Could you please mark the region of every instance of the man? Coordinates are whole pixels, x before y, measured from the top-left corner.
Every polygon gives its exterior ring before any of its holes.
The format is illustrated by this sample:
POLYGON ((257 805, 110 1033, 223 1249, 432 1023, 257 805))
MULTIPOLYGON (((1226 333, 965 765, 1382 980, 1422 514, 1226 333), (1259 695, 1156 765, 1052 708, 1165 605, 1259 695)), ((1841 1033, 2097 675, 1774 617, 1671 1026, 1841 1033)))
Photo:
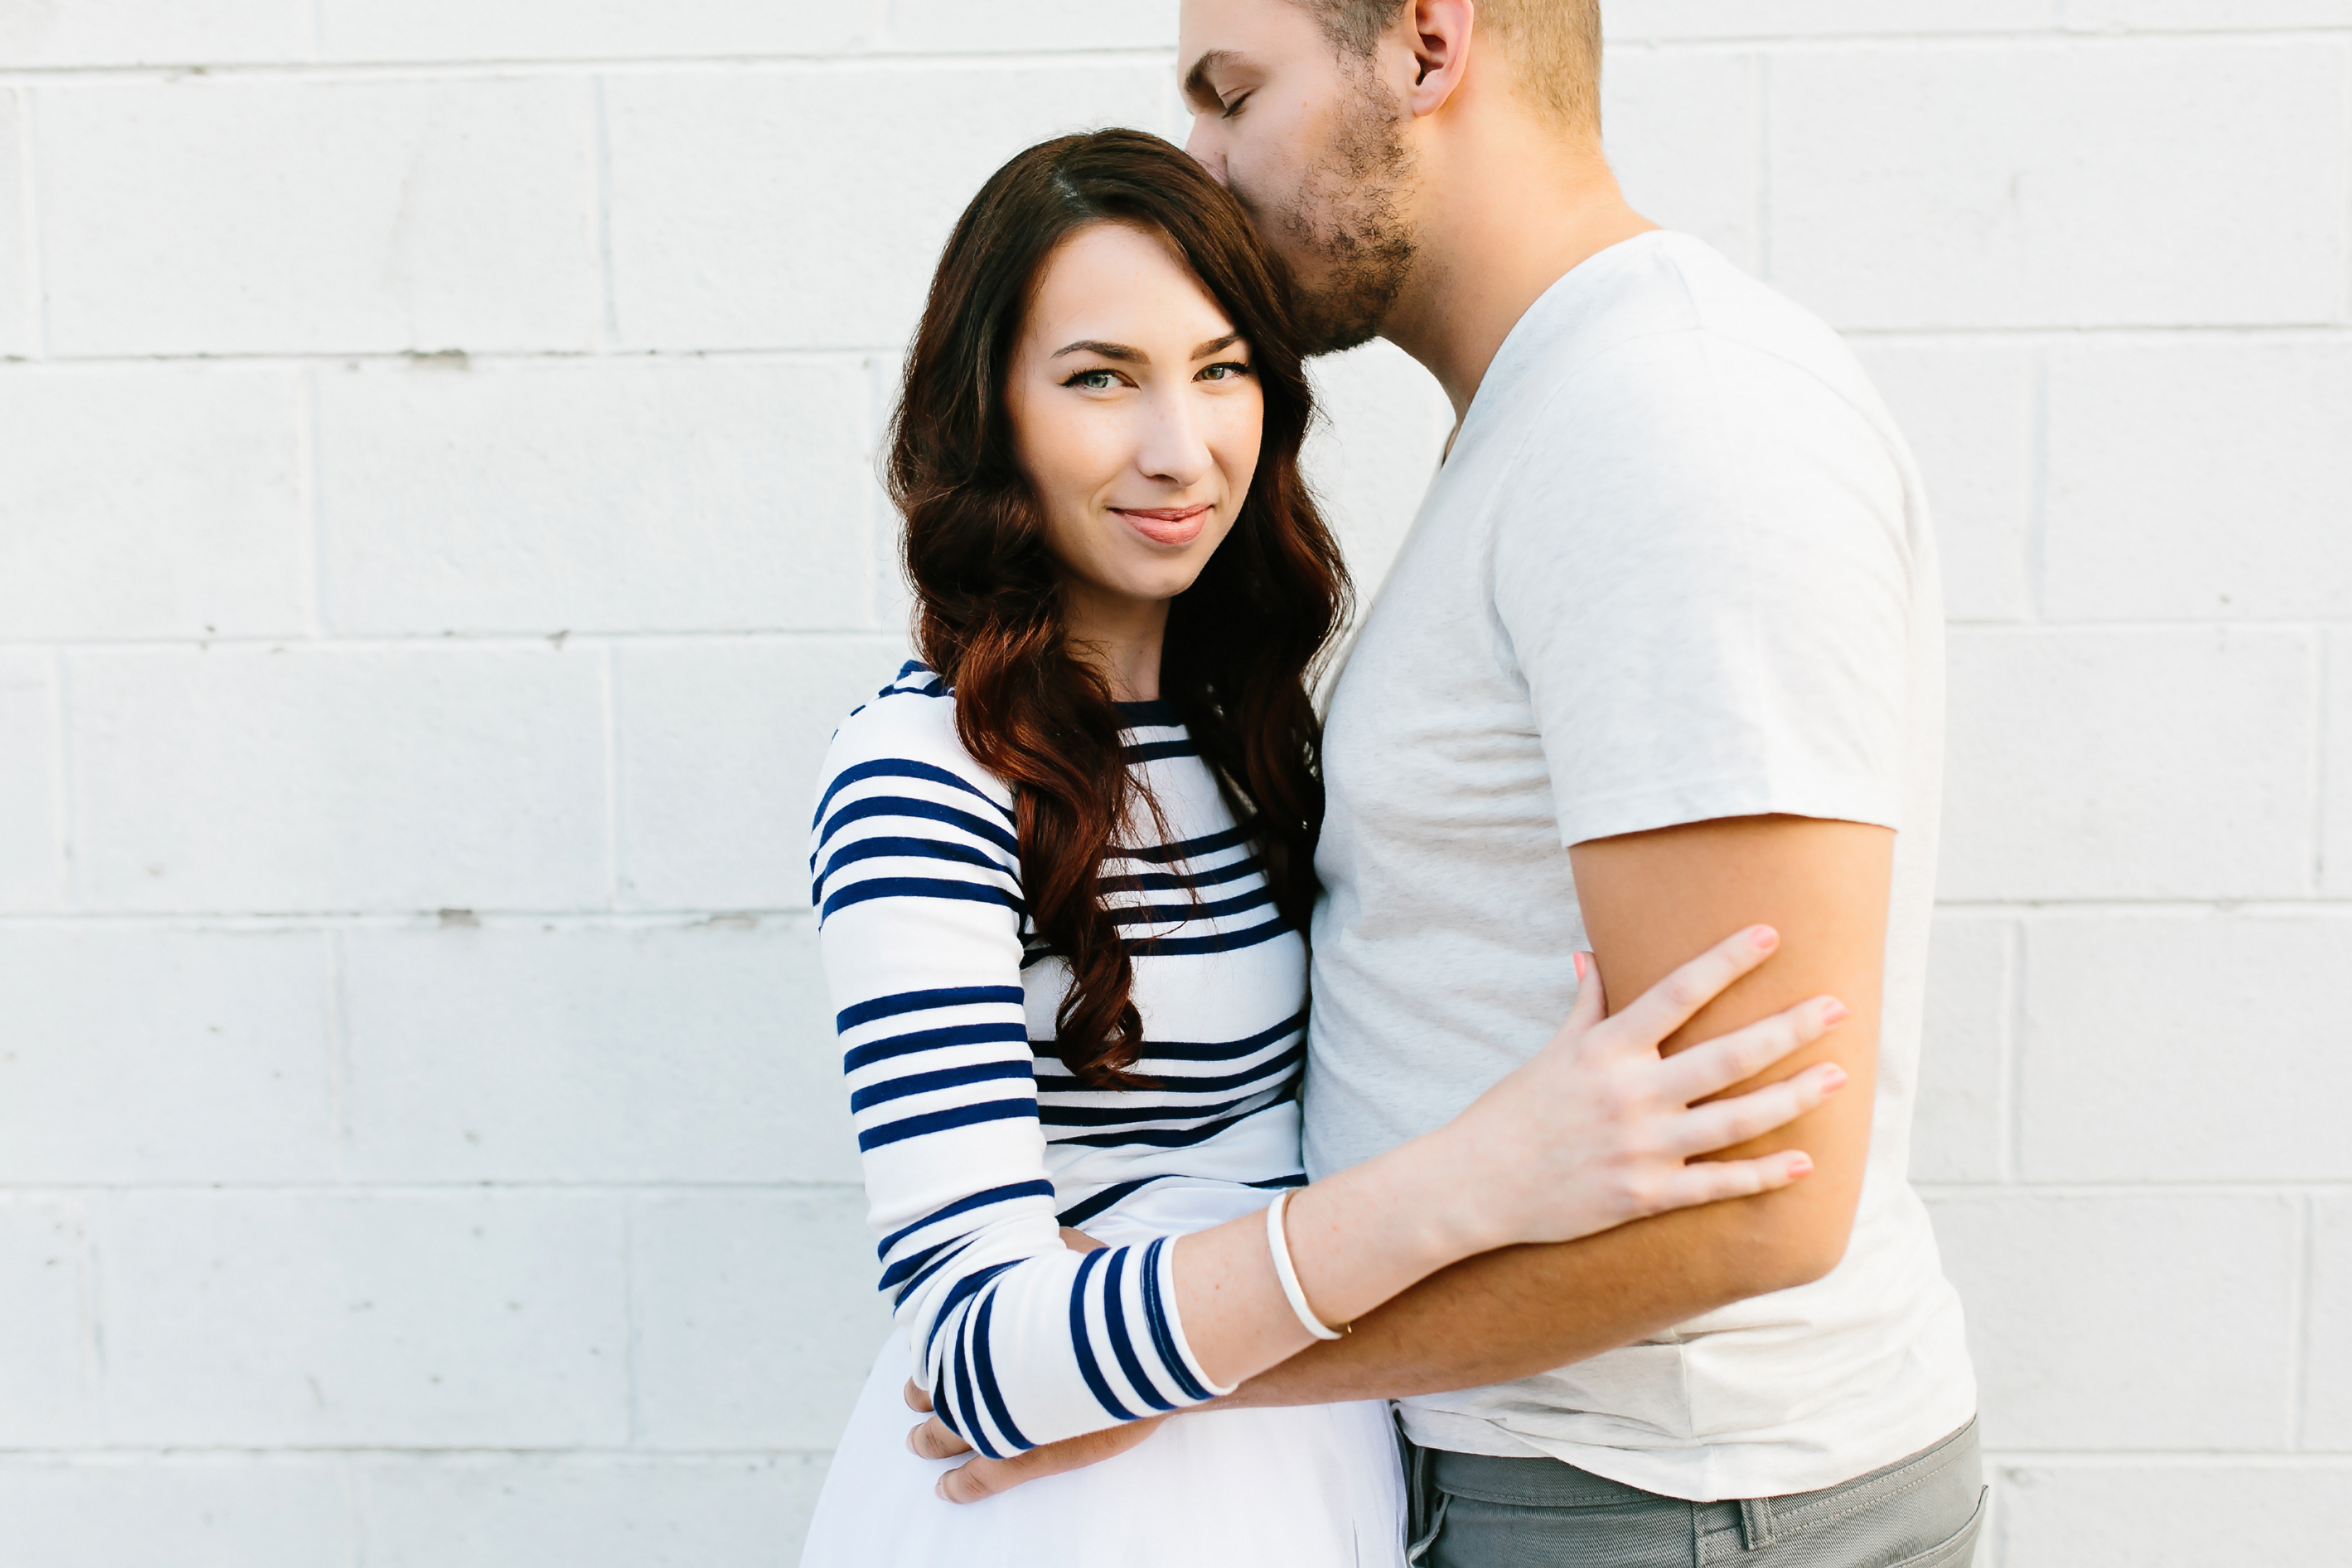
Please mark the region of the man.
MULTIPOLYGON (((1574 954, 1589 946, 1612 995, 1629 999, 1727 931, 1767 921, 1784 935, 1780 954, 1694 1017, 1678 1040, 1705 1040, 1818 993, 1846 999, 1853 1021, 1774 1074, 1830 1056, 1865 1085, 1747 1150, 1803 1146, 1817 1174, 1785 1192, 1662 1217, 1561 1247, 1513 1249, 1460 1264, 1242 1390, 1237 1400, 1275 1405, 1396 1396, 1410 1443, 1415 1560, 1434 1563, 1964 1564, 1981 1521, 1970 1366, 1925 1212, 1906 1181, 1940 777, 1940 622, 1932 541, 1909 455, 1857 367, 1825 328, 1687 237, 1660 232, 1624 204, 1600 151, 1598 0, 1183 0, 1179 67, 1195 124, 1189 149, 1236 193, 1296 272, 1311 340, 1327 352, 1384 335, 1438 377, 1459 419, 1444 463, 1334 690, 1305 1113, 1310 1173, 1340 1169, 1443 1122, 1549 1038, 1575 995, 1574 954)), ((1125 1431, 954 1472, 952 1493, 971 1498, 1133 1442, 1125 1431)))

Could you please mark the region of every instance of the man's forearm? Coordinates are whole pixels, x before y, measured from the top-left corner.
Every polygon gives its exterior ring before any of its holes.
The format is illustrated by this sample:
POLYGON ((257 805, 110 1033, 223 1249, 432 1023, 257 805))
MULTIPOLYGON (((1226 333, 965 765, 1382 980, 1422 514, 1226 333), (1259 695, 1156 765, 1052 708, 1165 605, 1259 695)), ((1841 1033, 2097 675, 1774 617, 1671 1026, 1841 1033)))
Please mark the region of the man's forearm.
POLYGON ((1286 1406, 1403 1396, 1486 1385, 1550 1370, 1646 1337, 1748 1296, 1801 1282, 1775 1238, 1768 1208, 1777 1195, 1667 1214, 1566 1244, 1507 1249, 1465 1260, 1430 1278, 1357 1322, 1347 1336, 1311 1348, 1246 1383, 1228 1402, 1236 1405, 1286 1406))

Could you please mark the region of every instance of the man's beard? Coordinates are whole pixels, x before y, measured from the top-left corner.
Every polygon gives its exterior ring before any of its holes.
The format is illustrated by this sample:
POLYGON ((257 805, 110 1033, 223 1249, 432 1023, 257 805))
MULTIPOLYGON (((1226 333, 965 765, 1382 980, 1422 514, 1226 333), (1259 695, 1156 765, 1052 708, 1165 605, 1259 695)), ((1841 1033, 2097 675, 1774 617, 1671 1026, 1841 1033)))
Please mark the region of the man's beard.
POLYGON ((1294 307, 1304 350, 1310 357, 1351 349, 1378 335, 1411 273, 1416 246, 1401 208, 1413 172, 1412 154, 1402 135, 1402 114, 1366 75, 1362 92, 1354 98, 1324 157, 1310 167, 1291 206, 1279 213, 1252 212, 1298 260, 1294 307))

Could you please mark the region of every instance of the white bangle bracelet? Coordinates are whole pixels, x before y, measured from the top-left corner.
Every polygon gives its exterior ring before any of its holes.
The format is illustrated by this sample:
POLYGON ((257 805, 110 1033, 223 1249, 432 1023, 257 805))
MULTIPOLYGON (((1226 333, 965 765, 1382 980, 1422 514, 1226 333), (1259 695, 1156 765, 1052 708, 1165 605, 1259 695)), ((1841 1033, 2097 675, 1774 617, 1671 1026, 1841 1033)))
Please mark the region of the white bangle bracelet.
POLYGON ((1328 1327, 1313 1314, 1296 1272, 1286 1235, 1283 1217, 1290 1193, 1286 1190, 1279 1194, 1266 1208, 1268 1244, 1274 1266, 1286 1297, 1302 1326, 1318 1340, 1340 1339, 1344 1331, 1328 1327))

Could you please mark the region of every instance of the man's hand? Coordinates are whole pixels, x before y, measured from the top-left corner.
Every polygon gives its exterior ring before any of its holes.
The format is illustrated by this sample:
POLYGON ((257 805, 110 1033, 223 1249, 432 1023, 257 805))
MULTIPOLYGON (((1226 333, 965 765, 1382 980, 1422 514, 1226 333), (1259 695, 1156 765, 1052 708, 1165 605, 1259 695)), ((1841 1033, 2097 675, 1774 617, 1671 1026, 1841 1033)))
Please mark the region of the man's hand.
MULTIPOLYGON (((971 1503, 1038 1478, 1086 1467, 1129 1450, 1146 1440, 1167 1416, 1161 1415, 1034 1448, 1007 1459, 975 1458, 941 1476, 934 1490, 939 1497, 952 1503, 971 1503)), ((926 1459, 947 1459, 971 1451, 970 1445, 934 1416, 911 1430, 907 1442, 910 1451, 926 1459)), ((932 1409, 931 1400, 910 1380, 904 1394, 910 1407, 926 1413, 932 1409)))

